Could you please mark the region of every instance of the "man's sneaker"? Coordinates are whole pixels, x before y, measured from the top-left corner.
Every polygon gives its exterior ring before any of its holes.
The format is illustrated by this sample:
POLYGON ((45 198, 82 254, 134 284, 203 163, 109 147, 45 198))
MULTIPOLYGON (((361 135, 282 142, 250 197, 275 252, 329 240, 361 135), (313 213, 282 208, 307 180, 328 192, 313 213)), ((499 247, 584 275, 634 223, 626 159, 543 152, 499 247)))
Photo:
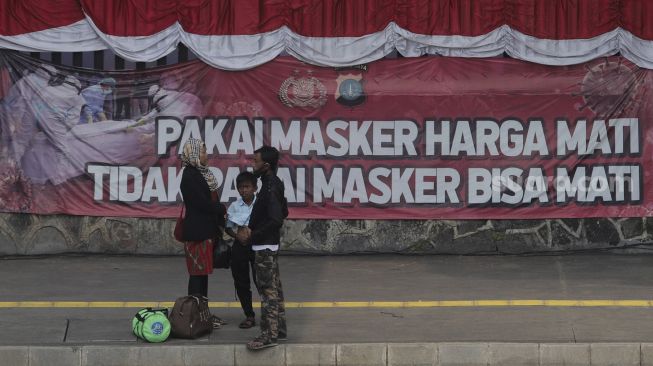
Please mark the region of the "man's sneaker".
POLYGON ((287 341, 287 335, 285 334, 279 333, 277 339, 279 341, 287 341))

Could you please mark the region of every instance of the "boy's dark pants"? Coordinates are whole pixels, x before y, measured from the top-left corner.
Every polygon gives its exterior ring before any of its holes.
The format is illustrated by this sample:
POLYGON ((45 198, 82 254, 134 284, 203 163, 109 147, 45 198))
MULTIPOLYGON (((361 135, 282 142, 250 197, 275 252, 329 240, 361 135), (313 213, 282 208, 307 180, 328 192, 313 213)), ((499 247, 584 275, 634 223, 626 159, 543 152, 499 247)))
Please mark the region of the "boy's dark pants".
POLYGON ((252 293, 250 283, 250 267, 252 274, 253 281, 256 285, 255 256, 251 246, 245 246, 235 240, 232 246, 231 263, 230 267, 237 295, 246 317, 250 317, 254 318, 255 314, 252 305, 252 293))

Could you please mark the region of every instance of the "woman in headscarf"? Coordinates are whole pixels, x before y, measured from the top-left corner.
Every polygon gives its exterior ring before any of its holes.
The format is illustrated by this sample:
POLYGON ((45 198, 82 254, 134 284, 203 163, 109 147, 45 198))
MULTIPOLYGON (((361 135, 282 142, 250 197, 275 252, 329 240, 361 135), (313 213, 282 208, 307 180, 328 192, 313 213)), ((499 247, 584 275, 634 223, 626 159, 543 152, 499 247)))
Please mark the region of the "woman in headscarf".
MULTIPOLYGON (((224 227, 226 210, 224 205, 219 202, 217 193, 218 185, 215 177, 207 167, 208 159, 205 143, 198 139, 190 138, 184 145, 181 159, 184 169, 180 186, 186 211, 183 223, 183 238, 184 242, 187 268, 190 276, 188 286, 188 295, 199 295, 207 297, 208 291, 208 274, 213 273, 213 251, 214 239, 221 235, 221 228, 224 227)), ((214 327, 219 327, 224 323, 220 318, 213 316, 214 327)))

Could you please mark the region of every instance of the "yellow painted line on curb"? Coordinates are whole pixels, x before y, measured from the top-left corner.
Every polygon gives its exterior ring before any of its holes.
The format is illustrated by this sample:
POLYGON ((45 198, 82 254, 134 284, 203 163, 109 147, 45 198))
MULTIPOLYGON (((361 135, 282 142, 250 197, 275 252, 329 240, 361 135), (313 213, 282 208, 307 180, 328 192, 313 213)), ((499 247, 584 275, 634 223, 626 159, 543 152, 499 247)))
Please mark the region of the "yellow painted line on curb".
MULTIPOLYGON (((316 302, 285 302, 286 308, 427 308, 450 307, 472 308, 493 307, 596 307, 653 307, 653 300, 640 300, 636 299, 618 300, 603 299, 597 300, 577 300, 541 299, 537 300, 525 299, 516 299, 514 300, 464 300, 406 301, 354 301, 316 302)), ((175 302, 119 301, 6 301, 0 303, 0 308, 133 308, 156 307, 172 307, 175 302)), ((209 302, 209 306, 213 308, 240 308, 240 302, 209 302)), ((253 307, 260 307, 260 303, 255 303, 253 307)))

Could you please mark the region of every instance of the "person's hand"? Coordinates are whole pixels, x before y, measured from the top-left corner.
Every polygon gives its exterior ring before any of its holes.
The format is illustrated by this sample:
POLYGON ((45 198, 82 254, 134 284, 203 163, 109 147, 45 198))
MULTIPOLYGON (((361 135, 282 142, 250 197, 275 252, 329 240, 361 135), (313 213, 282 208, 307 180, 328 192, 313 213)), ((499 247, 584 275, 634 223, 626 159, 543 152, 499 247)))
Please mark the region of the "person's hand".
POLYGON ((238 241, 245 245, 247 244, 251 236, 251 230, 247 227, 239 227, 235 237, 239 240, 238 241))
POLYGON ((241 244, 245 245, 246 243, 246 236, 245 231, 243 227, 239 227, 237 230, 236 234, 236 238, 241 244))
POLYGON ((106 121, 107 119, 106 114, 104 112, 100 112, 99 111, 98 116, 99 121, 106 121))
POLYGON ((236 234, 233 230, 233 229, 228 227, 226 228, 225 228, 224 232, 232 238, 236 238, 236 234))

